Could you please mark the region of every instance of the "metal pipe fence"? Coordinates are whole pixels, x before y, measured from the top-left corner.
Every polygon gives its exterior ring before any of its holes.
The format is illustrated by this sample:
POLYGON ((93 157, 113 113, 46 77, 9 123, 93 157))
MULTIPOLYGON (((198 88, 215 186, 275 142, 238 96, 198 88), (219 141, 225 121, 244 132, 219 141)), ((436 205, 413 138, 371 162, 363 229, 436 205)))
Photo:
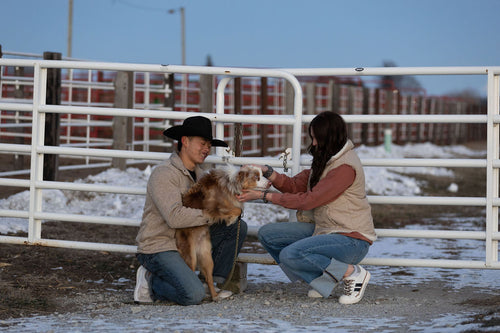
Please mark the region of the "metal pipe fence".
MULTIPOLYGON (((63 78, 61 82, 62 97, 61 105, 78 106, 113 107, 113 101, 105 102, 114 92, 113 75, 106 74, 92 69, 80 69, 77 73, 72 69, 63 69, 63 78), (104 81, 99 81, 100 77, 104 81)), ((76 145, 84 147, 94 147, 102 144, 103 140, 99 139, 95 133, 97 128, 101 131, 111 131, 112 123, 111 119, 92 119, 89 114, 82 118, 75 118, 70 114, 62 114, 61 126, 66 134, 61 136, 61 145, 76 145)), ((157 103, 149 97, 153 95, 166 96, 172 92, 172 88, 164 83, 162 73, 158 73, 154 80, 149 73, 134 72, 134 109, 168 110, 172 108, 157 103), (141 96, 141 100, 136 100, 135 95, 141 96), (158 83, 160 75, 162 83, 158 83)), ((0 68, 0 89, 2 94, 13 95, 13 89, 15 98, 1 98, 5 102, 23 103, 32 104, 33 72, 20 66, 15 69, 16 74, 12 74, 13 70, 7 71, 6 67, 0 68), (21 72, 27 76, 17 75, 19 67, 23 69, 21 72)), ((31 126, 31 111, 17 110, 9 114, 0 113, 0 136, 5 137, 31 139, 31 132, 24 129, 31 126)), ((160 127, 164 125, 146 118, 141 121, 134 121, 134 131, 141 129, 145 136, 145 140, 133 140, 132 146, 139 145, 154 146, 165 147, 166 143, 156 140, 149 140, 148 136, 151 128, 160 127)), ((27 58, 26 57, 42 58, 42 55, 11 52, 4 52, 4 55, 27 58)), ((80 60, 76 59, 62 58, 68 60, 80 60)), ((90 165, 87 159, 86 165, 90 165)))
MULTIPOLYGON (((138 226, 141 221, 131 218, 100 216, 85 216, 61 212, 53 213, 44 211, 42 205, 43 189, 53 189, 145 195, 145 188, 139 188, 65 182, 43 180, 44 156, 51 154, 95 158, 120 158, 130 160, 162 161, 168 157, 169 153, 157 152, 62 146, 48 146, 44 144, 44 125, 46 113, 53 113, 90 116, 113 116, 150 118, 174 121, 201 114, 197 112, 182 112, 149 108, 139 109, 112 108, 99 106, 49 105, 45 104, 47 69, 54 68, 141 72, 169 74, 217 75, 223 77, 218 83, 216 90, 216 113, 200 113, 216 123, 216 137, 223 139, 225 134, 225 125, 238 123, 251 124, 263 124, 291 128, 292 156, 288 164, 294 174, 298 173, 301 166, 307 166, 309 162, 301 157, 303 126, 308 124, 315 115, 303 114, 302 101, 302 88, 297 78, 301 75, 348 75, 352 76, 373 75, 488 75, 488 103, 486 115, 445 114, 421 115, 344 115, 347 124, 364 123, 384 124, 391 123, 446 123, 463 124, 472 123, 485 124, 487 128, 487 159, 362 159, 364 166, 429 166, 479 168, 487 170, 487 188, 483 197, 368 196, 370 204, 448 205, 485 207, 486 223, 483 231, 416 230, 376 229, 379 237, 418 238, 471 239, 485 241, 485 260, 400 259, 396 258, 366 258, 362 263, 373 265, 500 269, 498 258, 498 243, 500 236, 498 231, 499 181, 499 125, 500 121, 499 108, 499 67, 467 67, 348 69, 297 69, 275 70, 267 69, 156 65, 64 61, 0 59, 0 66, 17 66, 32 67, 34 72, 32 104, 13 100, 0 100, 0 110, 32 112, 32 139, 30 144, 0 143, 0 154, 30 154, 30 180, 0 177, 0 186, 14 186, 30 189, 29 209, 25 211, 0 209, 0 216, 24 218, 29 221, 28 237, 0 236, 0 243, 35 245, 124 252, 135 252, 136 247, 129 244, 111 244, 48 239, 41 238, 42 221, 47 220, 129 226, 138 226), (233 114, 227 113, 226 100, 227 87, 233 79, 239 77, 270 77, 285 80, 294 89, 293 114, 287 115, 233 114)), ((207 158, 208 163, 230 163, 238 165, 256 163, 282 167, 282 161, 272 157, 235 157, 227 154, 223 148, 216 148, 216 154, 207 158)))
MULTIPOLYGON (((476 100, 466 101, 455 98, 425 96, 420 93, 408 95, 396 90, 364 87, 359 77, 355 80, 336 75, 345 74, 343 69, 312 70, 308 69, 289 69, 296 72, 301 83, 304 96, 304 113, 309 115, 329 109, 345 115, 372 114, 418 114, 423 115, 439 113, 455 113, 460 116, 466 113, 486 114, 486 106, 476 100)), ((350 122, 350 136, 355 144, 378 145, 383 139, 384 130, 392 129, 394 142, 401 144, 409 142, 431 142, 439 144, 450 144, 485 139, 483 123, 455 124, 451 122, 413 122, 393 121, 387 129, 382 123, 350 122)), ((201 76, 197 74, 178 74, 178 80, 163 80, 163 73, 135 72, 134 109, 168 110, 161 101, 169 94, 175 99, 175 108, 179 111, 200 111, 201 76)), ((290 114, 289 95, 294 94, 283 79, 275 78, 266 79, 264 91, 261 78, 245 77, 238 89, 229 82, 227 86, 225 108, 230 112, 235 108, 237 91, 241 91, 241 111, 246 114, 290 114), (264 98, 267 105, 262 105, 264 98)), ((63 69, 61 105, 105 107, 113 107, 113 82, 116 72, 92 69, 63 69)), ((62 144, 79 145, 83 147, 93 147, 101 133, 111 131, 111 116, 86 115, 74 116, 62 113, 62 124, 65 135, 60 136, 62 144)), ((246 124, 242 138, 245 156, 256 156, 260 154, 279 154, 284 145, 290 146, 292 136, 282 127, 275 125, 266 130, 266 138, 263 143, 262 128, 255 124, 246 124)), ((33 70, 14 70, 12 66, 8 71, 3 67, 0 79, 0 86, 9 87, 2 92, 11 97, 13 87, 18 87, 28 97, 18 96, 15 100, 31 103, 33 70), (24 77, 19 74, 24 73, 30 77, 24 77)), ((134 132, 131 144, 149 151, 151 147, 162 149, 165 145, 159 140, 150 140, 150 136, 158 135, 158 129, 167 125, 146 118, 133 120, 134 132)), ((14 111, 6 114, 0 112, 0 121, 11 121, 7 128, 0 126, 0 136, 30 139, 32 134, 24 129, 24 123, 30 123, 31 112, 14 111)), ((236 144, 231 126, 225 126, 230 131, 224 138, 231 144, 236 144)), ((223 76, 214 76, 211 81, 216 84, 223 76)), ((303 132, 303 141, 308 140, 303 132)), ((214 102, 211 109, 217 109, 214 102)), ((10 51, 3 54, 16 54, 10 51)), ((357 72, 365 71, 358 68, 357 72)))

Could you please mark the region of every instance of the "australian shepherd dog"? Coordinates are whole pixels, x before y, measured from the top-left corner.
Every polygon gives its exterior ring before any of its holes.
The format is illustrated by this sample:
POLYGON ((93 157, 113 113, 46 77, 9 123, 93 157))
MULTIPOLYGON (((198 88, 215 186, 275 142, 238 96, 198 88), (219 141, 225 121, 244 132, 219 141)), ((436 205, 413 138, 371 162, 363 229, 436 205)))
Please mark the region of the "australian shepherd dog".
MULTIPOLYGON (((245 189, 260 188, 264 189, 268 186, 268 182, 262 175, 261 168, 253 166, 244 166, 239 169, 232 167, 213 169, 202 177, 183 195, 182 200, 184 206, 203 210, 204 215, 208 216, 211 223, 225 223, 229 225, 237 222, 242 213, 243 204, 237 200, 236 195, 241 193, 245 189)), ((189 267, 194 271, 198 267, 205 278, 213 302, 218 300, 213 281, 213 270, 212 247, 209 230, 209 225, 177 229, 175 235, 177 248, 181 256, 189 267)))

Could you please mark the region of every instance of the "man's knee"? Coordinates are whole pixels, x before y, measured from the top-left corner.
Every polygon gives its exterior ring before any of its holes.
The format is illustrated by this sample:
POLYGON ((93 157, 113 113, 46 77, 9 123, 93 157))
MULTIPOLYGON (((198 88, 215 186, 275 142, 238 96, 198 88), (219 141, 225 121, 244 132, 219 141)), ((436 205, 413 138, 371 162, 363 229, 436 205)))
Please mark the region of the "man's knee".
POLYGON ((239 233, 240 237, 245 238, 247 234, 248 230, 248 226, 246 222, 244 220, 240 220, 240 228, 239 233))
POLYGON ((187 306, 190 305, 197 305, 201 303, 205 297, 206 295, 204 287, 199 288, 194 288, 180 295, 177 301, 178 304, 187 306))

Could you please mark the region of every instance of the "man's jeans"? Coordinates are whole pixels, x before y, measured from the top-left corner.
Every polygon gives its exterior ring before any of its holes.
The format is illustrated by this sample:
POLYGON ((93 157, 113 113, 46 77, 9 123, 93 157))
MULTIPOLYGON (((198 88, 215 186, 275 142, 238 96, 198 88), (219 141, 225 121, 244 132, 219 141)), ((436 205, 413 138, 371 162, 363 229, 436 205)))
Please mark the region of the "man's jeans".
POLYGON ((366 255, 369 248, 368 242, 339 234, 328 234, 312 236, 315 225, 311 223, 289 222, 266 224, 259 229, 258 237, 263 246, 276 261, 288 277, 293 281, 300 279, 306 282, 325 297, 329 296, 336 285, 343 277, 347 270, 349 264, 358 264, 366 255))
MULTIPOLYGON (((166 251, 153 254, 137 254, 138 261, 150 272, 152 273, 150 283, 154 299, 165 301, 172 301, 182 305, 190 305, 199 304, 205 296, 205 289, 197 274, 190 269, 177 251, 166 251)), ((230 272, 234 261, 238 223, 228 226, 224 223, 217 223, 210 226, 210 231, 212 246, 212 255, 214 262, 214 281, 219 282, 223 282, 230 272)), ((240 226, 238 249, 238 254, 246 237, 247 231, 247 224, 241 219, 240 226)))

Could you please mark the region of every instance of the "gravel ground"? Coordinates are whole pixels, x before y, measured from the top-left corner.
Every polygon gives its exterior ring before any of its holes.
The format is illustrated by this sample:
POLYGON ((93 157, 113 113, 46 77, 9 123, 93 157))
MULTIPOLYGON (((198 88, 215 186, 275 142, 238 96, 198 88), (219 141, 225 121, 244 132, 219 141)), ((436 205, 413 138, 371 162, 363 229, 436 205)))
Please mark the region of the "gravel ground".
POLYGON ((422 331, 429 332, 500 331, 500 295, 471 287, 459 289, 451 289, 437 280, 421 284, 385 286, 370 284, 363 300, 355 305, 341 305, 337 301, 341 288, 336 289, 329 299, 312 299, 307 297, 307 285, 303 283, 250 283, 246 291, 218 303, 206 302, 197 306, 180 306, 166 303, 154 305, 137 305, 132 302, 133 290, 122 292, 111 291, 82 294, 60 301, 67 303, 68 313, 55 313, 51 315, 12 319, 0 321, 0 331, 47 332, 135 332, 156 331, 187 332, 325 332, 334 329, 347 332, 395 332, 422 331))

